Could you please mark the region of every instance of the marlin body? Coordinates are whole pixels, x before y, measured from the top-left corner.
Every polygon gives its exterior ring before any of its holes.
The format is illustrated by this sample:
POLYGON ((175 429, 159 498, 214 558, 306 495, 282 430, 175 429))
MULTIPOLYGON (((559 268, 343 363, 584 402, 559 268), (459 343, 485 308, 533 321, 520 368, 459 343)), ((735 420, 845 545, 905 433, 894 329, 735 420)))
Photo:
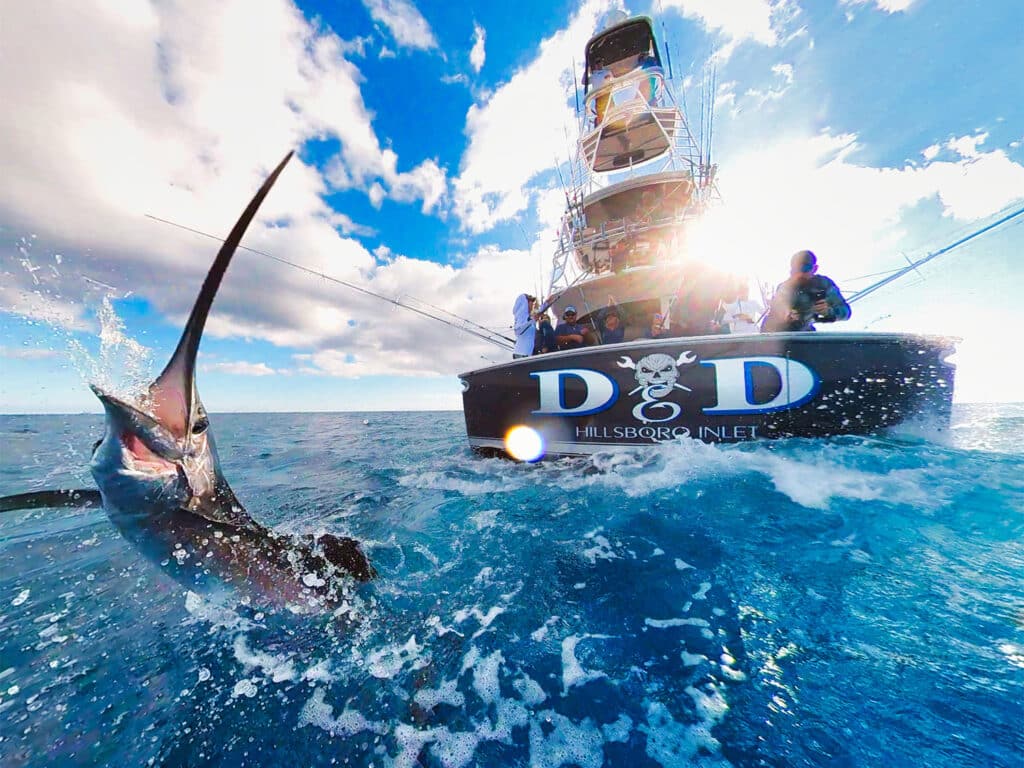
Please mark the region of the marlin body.
MULTIPOLYGON (((331 608, 345 599, 349 576, 364 582, 377 575, 355 540, 331 535, 295 537, 275 533, 254 520, 241 505, 222 473, 207 413, 198 395, 195 382, 196 359, 204 325, 221 281, 244 232, 292 154, 288 154, 268 177, 232 229, 206 277, 176 349, 164 370, 138 402, 132 404, 92 387, 106 410, 105 433, 93 451, 91 470, 108 517, 124 537, 188 588, 205 593, 229 585, 257 604, 283 604, 300 611, 331 608)), ((23 506, 38 506, 49 497, 44 493, 39 498, 13 497, 37 502, 23 506)))

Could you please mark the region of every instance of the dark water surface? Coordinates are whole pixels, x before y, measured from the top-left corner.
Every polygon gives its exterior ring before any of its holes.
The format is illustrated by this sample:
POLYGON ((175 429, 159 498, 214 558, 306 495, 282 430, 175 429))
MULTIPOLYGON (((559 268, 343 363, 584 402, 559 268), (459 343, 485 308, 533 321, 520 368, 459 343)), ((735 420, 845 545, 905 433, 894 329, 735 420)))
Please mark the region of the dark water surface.
MULTIPOLYGON (((528 466, 472 457, 458 413, 214 415, 212 422, 229 481, 255 518, 283 530, 342 532, 362 540, 380 575, 331 616, 268 610, 188 593, 116 532, 102 511, 45 510, 0 514, 0 766, 51 765, 530 766, 1022 766, 1024 756, 1024 405, 959 406, 948 434, 786 441, 719 447, 691 443, 528 466)), ((0 416, 0 494, 91 484, 86 462, 101 425, 99 416, 0 416)))

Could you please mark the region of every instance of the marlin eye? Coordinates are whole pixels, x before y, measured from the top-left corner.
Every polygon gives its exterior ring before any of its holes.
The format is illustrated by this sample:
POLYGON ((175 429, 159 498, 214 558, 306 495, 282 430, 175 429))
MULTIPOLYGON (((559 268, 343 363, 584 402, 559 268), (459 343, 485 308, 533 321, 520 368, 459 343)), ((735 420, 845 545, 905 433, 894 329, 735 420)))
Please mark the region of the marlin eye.
POLYGON ((197 419, 192 428, 192 432, 195 436, 203 433, 208 429, 209 425, 208 418, 204 415, 200 415, 197 419))

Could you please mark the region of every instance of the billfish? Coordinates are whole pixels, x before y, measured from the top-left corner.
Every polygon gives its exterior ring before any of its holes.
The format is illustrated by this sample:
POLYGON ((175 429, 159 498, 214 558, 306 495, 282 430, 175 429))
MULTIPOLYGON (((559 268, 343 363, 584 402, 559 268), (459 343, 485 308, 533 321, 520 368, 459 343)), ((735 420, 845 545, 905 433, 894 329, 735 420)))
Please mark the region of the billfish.
MULTIPOLYGON (((283 604, 303 611, 307 606, 329 608, 343 600, 345 575, 365 582, 377 575, 356 540, 327 533, 300 537, 276 533, 257 522, 243 508, 222 473, 208 415, 200 399, 195 382, 196 359, 205 323, 222 279, 248 225, 293 153, 289 153, 268 177, 231 230, 206 277, 177 346, 166 367, 137 403, 129 403, 92 385, 106 412, 104 437, 94 447, 90 468, 105 512, 121 534, 188 588, 205 593, 227 584, 259 604, 283 604)), ((96 502, 95 490, 39 492, 0 498, 0 510, 96 502)))

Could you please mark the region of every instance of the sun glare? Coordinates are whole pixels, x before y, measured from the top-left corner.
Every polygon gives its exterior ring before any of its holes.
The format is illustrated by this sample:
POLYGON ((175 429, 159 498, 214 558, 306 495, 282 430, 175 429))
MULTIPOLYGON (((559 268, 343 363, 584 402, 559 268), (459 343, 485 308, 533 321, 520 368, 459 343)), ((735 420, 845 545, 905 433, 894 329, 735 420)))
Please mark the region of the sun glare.
POLYGON ((535 430, 527 426, 521 425, 510 429, 504 439, 506 452, 517 460, 531 462, 539 460, 544 455, 544 443, 540 434, 535 430))

